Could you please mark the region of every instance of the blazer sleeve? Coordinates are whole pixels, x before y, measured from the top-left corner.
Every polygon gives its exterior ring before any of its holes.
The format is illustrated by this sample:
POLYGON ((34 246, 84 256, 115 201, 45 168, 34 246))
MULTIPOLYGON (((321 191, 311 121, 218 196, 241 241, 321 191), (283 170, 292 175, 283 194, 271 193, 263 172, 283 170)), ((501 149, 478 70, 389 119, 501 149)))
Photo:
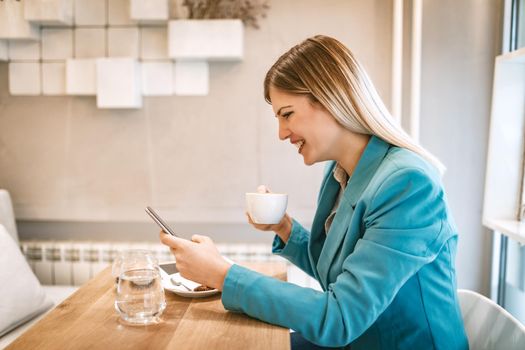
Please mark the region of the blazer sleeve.
POLYGON ((272 247, 272 252, 285 258, 309 275, 315 278, 310 260, 309 258, 308 247, 310 232, 307 230, 294 219, 292 219, 292 229, 288 240, 286 243, 277 235, 275 236, 272 247))
MULTIPOLYGON (((272 246, 272 253, 282 256, 309 275, 314 278, 316 278, 309 255, 308 248, 310 232, 304 228, 301 224, 294 219, 292 219, 292 230, 288 242, 286 243, 280 239, 278 235, 275 236, 272 246)), ((325 164, 324 170, 323 179, 317 200, 319 206, 321 194, 332 172, 336 162, 330 161, 325 164)))
POLYGON ((234 264, 228 272, 223 287, 222 302, 226 309, 242 312, 264 321, 296 330, 313 343, 324 346, 345 346, 365 332, 388 306, 404 283, 423 266, 433 261, 449 237, 442 225, 446 212, 441 186, 431 180, 427 174, 419 169, 403 168, 389 175, 370 198, 363 217, 365 232, 344 262, 342 271, 335 281, 323 292, 301 287, 265 276, 234 264))

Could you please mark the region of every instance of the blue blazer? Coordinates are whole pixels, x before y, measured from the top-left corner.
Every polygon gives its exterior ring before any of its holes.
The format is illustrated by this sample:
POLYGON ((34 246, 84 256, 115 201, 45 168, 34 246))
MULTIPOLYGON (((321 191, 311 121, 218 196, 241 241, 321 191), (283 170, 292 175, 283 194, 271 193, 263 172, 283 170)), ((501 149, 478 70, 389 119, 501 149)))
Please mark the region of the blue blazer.
POLYGON ((294 220, 289 240, 286 244, 276 235, 272 252, 283 256, 320 282, 323 292, 301 287, 262 275, 235 264, 229 269, 223 286, 222 301, 226 309, 245 313, 255 318, 299 331, 307 340, 322 346, 339 347, 350 345, 352 349, 469 349, 456 294, 455 257, 457 242, 457 231, 449 212, 439 174, 435 168, 411 151, 391 145, 372 135, 346 188, 328 234, 323 224, 330 213, 340 188, 332 173, 334 162, 329 163, 318 198, 318 206, 310 233, 294 220))

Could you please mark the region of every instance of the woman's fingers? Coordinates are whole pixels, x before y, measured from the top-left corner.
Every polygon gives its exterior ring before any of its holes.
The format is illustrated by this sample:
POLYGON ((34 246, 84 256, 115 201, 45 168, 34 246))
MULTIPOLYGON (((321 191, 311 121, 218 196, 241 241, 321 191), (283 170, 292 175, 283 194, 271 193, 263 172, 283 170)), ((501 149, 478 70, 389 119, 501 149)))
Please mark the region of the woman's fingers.
POLYGON ((211 238, 207 236, 200 235, 194 234, 191 239, 193 242, 200 243, 213 243, 212 239, 211 238))
POLYGON ((259 185, 257 188, 257 193, 271 193, 271 191, 267 186, 263 185, 259 185))
POLYGON ((249 213, 247 212, 245 212, 246 217, 247 215, 248 222, 252 225, 254 225, 254 223, 249 213))
POLYGON ((275 225, 271 224, 258 224, 254 222, 248 212, 244 213, 246 214, 249 224, 251 224, 255 228, 259 230, 266 231, 272 231, 275 225))
POLYGON ((160 234, 160 242, 176 250, 181 248, 186 244, 185 240, 177 237, 175 237, 169 234, 167 234, 163 231, 161 231, 160 234))

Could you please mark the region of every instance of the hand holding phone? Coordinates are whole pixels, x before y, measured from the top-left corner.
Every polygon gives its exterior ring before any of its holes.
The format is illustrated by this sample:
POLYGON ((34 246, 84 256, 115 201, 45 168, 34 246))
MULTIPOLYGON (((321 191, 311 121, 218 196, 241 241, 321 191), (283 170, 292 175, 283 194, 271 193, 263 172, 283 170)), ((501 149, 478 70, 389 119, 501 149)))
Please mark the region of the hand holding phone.
POLYGON ((166 233, 176 237, 179 237, 166 223, 152 208, 148 206, 145 210, 148 214, 159 226, 166 233))

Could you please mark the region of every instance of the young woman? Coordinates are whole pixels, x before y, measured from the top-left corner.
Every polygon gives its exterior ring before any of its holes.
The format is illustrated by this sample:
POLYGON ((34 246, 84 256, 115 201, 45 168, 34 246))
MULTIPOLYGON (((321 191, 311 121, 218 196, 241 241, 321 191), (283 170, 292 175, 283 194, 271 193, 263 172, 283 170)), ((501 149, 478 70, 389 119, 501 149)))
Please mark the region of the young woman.
POLYGON ((457 231, 447 205, 441 179, 444 167, 438 160, 409 137, 392 119, 363 69, 349 50, 334 38, 315 35, 284 53, 268 72, 264 84, 265 99, 271 104, 279 123, 279 138, 295 144, 306 165, 328 161, 318 200, 318 206, 310 233, 287 214, 277 225, 258 225, 249 220, 257 229, 276 232, 272 251, 286 258, 320 282, 323 292, 301 287, 264 276, 237 265, 231 265, 223 259, 209 238, 195 235, 190 242, 161 233, 161 241, 171 247, 184 277, 222 290, 222 301, 226 309, 245 313, 261 320, 293 329, 292 347, 301 348, 320 346, 364 349, 469 349, 458 304, 454 265, 457 242, 457 231))

